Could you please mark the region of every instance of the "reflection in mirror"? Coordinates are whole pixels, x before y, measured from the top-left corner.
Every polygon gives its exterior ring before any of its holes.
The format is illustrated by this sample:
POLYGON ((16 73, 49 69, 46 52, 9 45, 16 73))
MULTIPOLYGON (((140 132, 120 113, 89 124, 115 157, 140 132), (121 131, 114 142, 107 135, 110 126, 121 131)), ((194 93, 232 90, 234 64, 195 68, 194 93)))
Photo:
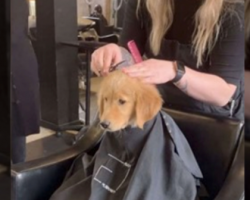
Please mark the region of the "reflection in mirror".
MULTIPOLYGON (((87 72, 86 68, 89 68, 90 63, 86 59, 86 49, 81 49, 76 56, 78 60, 78 66, 74 66, 78 69, 79 105, 79 120, 83 123, 75 127, 70 127, 66 130, 59 131, 43 125, 40 128, 40 134, 32 134, 26 138, 27 146, 27 152, 26 161, 37 159, 41 157, 45 157, 68 148, 75 142, 75 137, 78 137, 78 133, 81 128, 86 128, 86 120, 90 123, 95 119, 97 108, 96 109, 95 95, 98 89, 101 79, 92 73, 90 73, 89 80, 90 84, 87 86, 87 72), (88 97, 91 104, 85 105, 88 97), (90 93, 86 94, 88 86, 90 89, 90 93), (90 119, 86 119, 87 115, 89 115, 90 119), (89 108, 85 109, 87 105, 89 108), (89 111, 89 114, 85 113, 89 111)), ((79 42, 93 42, 114 43, 118 43, 120 33, 121 33, 127 0, 76 0, 76 14, 77 18, 76 20, 78 29, 76 37, 79 42)), ((36 8, 37 0, 27 0, 29 12, 28 21, 29 30, 28 31, 28 35, 32 45, 39 64, 39 47, 37 39, 37 23, 36 25, 37 12, 36 8)), ((43 84, 41 84, 40 92, 45 90, 50 91, 51 87, 44 88, 43 84)), ((45 112, 42 106, 41 113, 45 113, 45 112)))
POLYGON ((122 27, 123 17, 125 9, 127 2, 127 0, 77 0, 77 9, 78 17, 82 17, 91 16, 95 10, 96 6, 98 6, 102 9, 102 13, 103 15, 107 20, 109 25, 114 25, 114 27, 122 27))

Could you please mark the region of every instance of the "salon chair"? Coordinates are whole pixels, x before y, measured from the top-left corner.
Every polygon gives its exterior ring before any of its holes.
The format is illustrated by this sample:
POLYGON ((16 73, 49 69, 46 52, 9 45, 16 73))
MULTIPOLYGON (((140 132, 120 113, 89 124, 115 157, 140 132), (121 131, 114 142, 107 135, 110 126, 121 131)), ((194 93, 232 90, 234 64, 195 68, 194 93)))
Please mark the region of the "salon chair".
POLYGON ((93 27, 97 33, 99 38, 98 40, 99 42, 114 43, 118 43, 118 37, 114 32, 114 27, 113 25, 107 26, 104 25, 99 18, 95 17, 85 17, 83 18, 89 19, 95 22, 95 26, 94 24, 93 27))
MULTIPOLYGON (((246 191, 250 191, 250 170, 249 172, 250 166, 250 118, 248 118, 247 120, 246 118, 245 125, 246 123, 245 128, 245 167, 247 170, 245 172, 245 181, 246 179, 245 189, 246 191)), ((246 199, 249 199, 250 198, 250 194, 246 195, 246 199)))
POLYGON ((114 27, 114 32, 118 34, 122 34, 121 33, 123 29, 122 27, 114 27))
MULTIPOLYGON (((203 183, 210 195, 209 200, 244 200, 244 156, 243 123, 232 120, 194 114, 186 113, 169 109, 163 109, 170 114, 183 132, 188 140, 199 164, 203 173, 204 178, 203 183)), ((51 195, 61 184, 65 175, 76 156, 85 151, 96 151, 97 147, 102 138, 103 133, 98 127, 98 118, 94 123, 76 144, 76 145, 62 152, 43 158, 25 163, 14 165, 12 168, 12 193, 15 198, 11 200, 48 200, 51 195)))
POLYGON ((4 154, 0 153, 0 199, 5 200, 10 199, 10 188, 11 180, 9 167, 10 165, 10 158, 5 156, 4 154))
POLYGON ((0 198, 3 200, 11 199, 10 198, 10 189, 11 179, 9 173, 9 168, 8 168, 4 165, 0 164, 0 193, 1 197, 0 198))
MULTIPOLYGON (((250 140, 247 139, 245 143, 245 167, 247 170, 245 172, 245 181, 246 179, 245 189, 246 191, 250 191, 250 170, 249 172, 250 164, 250 140)), ((248 194, 246 194, 246 199, 249 199, 250 195, 248 194)))

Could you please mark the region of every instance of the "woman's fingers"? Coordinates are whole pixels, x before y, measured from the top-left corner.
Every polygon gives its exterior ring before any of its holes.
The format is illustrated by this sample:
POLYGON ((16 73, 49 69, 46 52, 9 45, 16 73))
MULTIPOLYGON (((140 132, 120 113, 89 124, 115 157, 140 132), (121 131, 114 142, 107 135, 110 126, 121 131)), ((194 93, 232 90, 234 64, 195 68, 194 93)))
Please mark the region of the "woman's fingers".
POLYGON ((106 51, 105 53, 104 51, 103 58, 103 68, 102 72, 105 74, 107 74, 109 71, 110 67, 112 64, 113 57, 112 52, 108 51, 106 51))
POLYGON ((153 76, 149 76, 151 77, 146 77, 141 80, 145 83, 154 84, 156 83, 155 77, 153 76))
POLYGON ((103 76, 103 71, 104 61, 103 57, 104 59, 104 51, 105 53, 104 49, 98 49, 100 50, 96 50, 92 55, 91 63, 91 67, 92 71, 94 71, 96 75, 101 76, 103 76))
POLYGON ((122 57, 120 49, 121 48, 117 45, 113 44, 109 44, 96 50, 92 55, 91 64, 91 69, 98 75, 105 75, 109 73, 109 70, 112 64, 117 62, 117 63, 121 61, 121 57, 122 57), (120 61, 119 59, 120 57, 120 61))
POLYGON ((100 76, 100 74, 96 67, 95 68, 96 64, 94 64, 94 60, 92 60, 91 63, 91 70, 98 76, 100 76))
POLYGON ((143 78, 152 76, 152 74, 150 70, 146 67, 140 64, 137 64, 130 67, 126 68, 123 68, 123 72, 127 74, 132 77, 139 77, 143 78))
POLYGON ((105 51, 103 59, 104 59, 103 64, 104 62, 103 72, 105 75, 109 73, 110 67, 117 64, 122 61, 122 55, 120 47, 117 45, 111 44, 109 49, 108 49, 105 51))
POLYGON ((152 75, 150 72, 145 70, 146 71, 136 71, 128 73, 125 74, 127 74, 131 77, 136 77, 140 78, 151 77, 152 75))
POLYGON ((96 57, 95 57, 97 68, 100 72, 101 71, 103 70, 103 60, 104 52, 105 51, 101 50, 99 52, 98 50, 96 57))
POLYGON ((131 73, 139 71, 142 71, 143 69, 143 67, 141 63, 138 64, 137 64, 127 67, 123 68, 123 72, 127 73, 131 73))
POLYGON ((116 53, 114 53, 112 65, 115 65, 122 61, 123 59, 122 53, 120 48, 119 46, 116 50, 116 53))
POLYGON ((93 71, 98 75, 99 75, 99 71, 101 70, 99 58, 99 52, 95 52, 92 54, 91 61, 91 70, 93 71))

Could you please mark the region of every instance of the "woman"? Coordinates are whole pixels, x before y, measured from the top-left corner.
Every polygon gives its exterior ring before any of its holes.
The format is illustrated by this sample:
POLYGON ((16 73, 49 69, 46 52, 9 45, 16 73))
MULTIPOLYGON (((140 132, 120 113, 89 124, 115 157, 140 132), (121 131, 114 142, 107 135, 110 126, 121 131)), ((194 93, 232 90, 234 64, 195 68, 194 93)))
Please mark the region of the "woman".
POLYGON ((227 117, 232 117, 240 120, 244 120, 243 105, 244 47, 244 25, 243 21, 244 15, 244 0, 187 0, 183 1, 165 0, 141 0, 137 1, 133 0, 129 0, 127 6, 122 34, 120 40, 120 47, 111 43, 95 51, 92 56, 92 61, 91 68, 95 73, 103 75, 107 74, 111 65, 122 60, 121 47, 126 47, 128 41, 133 40, 136 42, 141 54, 146 56, 148 59, 138 64, 130 66, 122 71, 130 76, 142 78, 146 83, 156 84, 160 91, 167 107, 194 112, 205 113, 227 117))
POLYGON ((108 22, 106 18, 104 17, 102 7, 101 5, 96 5, 94 10, 96 10, 89 16, 91 17, 95 17, 100 19, 102 24, 104 25, 102 26, 108 26, 108 22))
POLYGON ((12 102, 12 131, 11 144, 12 152, 12 164, 20 163, 25 161, 26 147, 26 136, 32 134, 39 133, 40 115, 39 108, 39 89, 38 70, 38 66, 34 51, 28 37, 28 15, 29 17, 28 2, 25 0, 13 0, 11 4, 11 45, 11 72, 12 96, 11 94, 12 102))

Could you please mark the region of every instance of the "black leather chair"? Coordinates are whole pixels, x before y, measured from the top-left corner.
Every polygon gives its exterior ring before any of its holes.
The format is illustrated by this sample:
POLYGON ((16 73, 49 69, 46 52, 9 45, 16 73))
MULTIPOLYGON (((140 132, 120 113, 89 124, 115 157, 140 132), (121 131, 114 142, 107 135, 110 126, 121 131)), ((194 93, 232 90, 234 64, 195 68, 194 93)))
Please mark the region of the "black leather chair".
POLYGON ((249 172, 250 166, 250 141, 248 140, 246 140, 245 147, 245 166, 246 170, 245 175, 245 190, 248 191, 246 195, 246 199, 249 199, 250 197, 249 190, 250 192, 250 170, 249 172))
POLYGON ((1 197, 0 197, 2 200, 6 200, 10 199, 10 191, 11 179, 9 173, 9 168, 8 168, 4 165, 0 164, 0 193, 1 197))
MULTIPOLYGON (((245 124, 246 122, 245 129, 245 169, 246 167, 245 176, 245 190, 248 191, 250 191, 250 170, 249 172, 250 166, 250 118, 246 118, 245 124)), ((250 197, 250 196, 249 192, 246 195, 246 199, 249 199, 250 197)))
MULTIPOLYGON (((215 118, 207 116, 203 116, 196 114, 191 114, 173 110, 165 109, 175 120, 187 138, 193 150, 204 176, 203 182, 211 196, 209 199, 218 200, 240 200, 244 199, 244 155, 243 124, 232 120, 215 118)), ((103 133, 99 128, 91 127, 76 145, 65 151, 48 157, 12 166, 12 192, 15 200, 47 200, 61 183, 74 158, 81 152, 92 149, 101 141, 103 133)))
POLYGON ((94 24, 93 27, 98 35, 99 40, 98 40, 99 42, 114 43, 118 43, 118 37, 115 33, 114 27, 113 25, 107 26, 104 25, 99 18, 95 17, 85 17, 83 18, 89 19, 95 22, 95 26, 94 24))
POLYGON ((10 171, 10 158, 8 157, 4 154, 0 153, 0 199, 6 200, 10 199, 11 194, 10 193, 11 179, 9 171, 10 171))

